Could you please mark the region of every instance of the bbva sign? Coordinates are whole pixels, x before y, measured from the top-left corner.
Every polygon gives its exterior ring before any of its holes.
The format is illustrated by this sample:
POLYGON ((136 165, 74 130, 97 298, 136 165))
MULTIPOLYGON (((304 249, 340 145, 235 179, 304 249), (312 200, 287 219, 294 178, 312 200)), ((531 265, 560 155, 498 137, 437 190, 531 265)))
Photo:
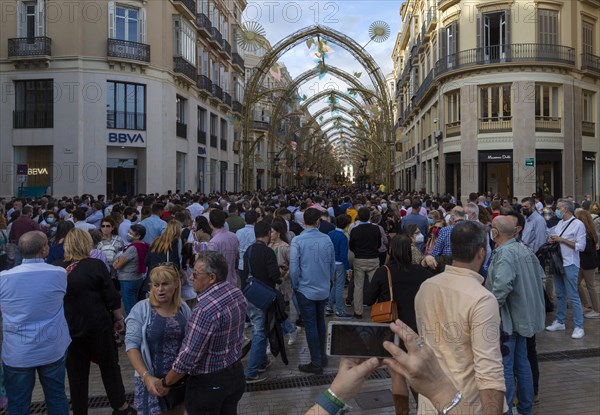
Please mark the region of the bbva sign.
POLYGON ((135 133, 131 134, 127 133, 108 133, 108 139, 109 143, 129 144, 132 143, 145 143, 144 137, 139 133, 135 133))

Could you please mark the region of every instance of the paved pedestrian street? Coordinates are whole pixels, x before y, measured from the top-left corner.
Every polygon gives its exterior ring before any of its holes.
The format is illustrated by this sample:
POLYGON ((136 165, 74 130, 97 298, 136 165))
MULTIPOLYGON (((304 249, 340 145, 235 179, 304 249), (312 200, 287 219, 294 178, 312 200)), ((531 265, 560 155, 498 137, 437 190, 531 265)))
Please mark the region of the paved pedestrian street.
MULTIPOLYGON (((536 415, 570 414, 585 415, 597 415, 600 407, 600 319, 584 321, 586 336, 580 340, 573 340, 570 336, 573 328, 569 313, 566 332, 542 332, 537 335, 537 346, 540 362, 540 392, 541 402, 533 408, 536 415)), ((267 373, 268 379, 262 383, 250 385, 239 404, 239 415, 302 415, 314 402, 315 396, 328 386, 336 373, 339 359, 332 358, 322 376, 305 375, 297 370, 298 364, 309 362, 309 354, 303 330, 299 336, 296 344, 288 348, 289 365, 285 366, 280 359, 272 357, 273 363, 267 373)), ((371 379, 366 382, 361 393, 350 403, 353 408, 352 413, 363 414, 394 414, 390 390, 390 380, 385 369, 378 369, 371 379)), ((112 411, 108 404, 98 368, 93 364, 90 379, 90 415, 110 415, 112 411)), ((128 396, 132 398, 133 386, 133 371, 122 347, 120 353, 121 370, 128 396)), ((43 395, 38 382, 33 397, 32 413, 43 413, 43 395)), ((552 322, 554 314, 549 313, 546 320, 548 324, 552 322)), ((411 414, 416 414, 416 406, 413 401, 411 414)), ((251 336, 249 328, 246 335, 251 336)))

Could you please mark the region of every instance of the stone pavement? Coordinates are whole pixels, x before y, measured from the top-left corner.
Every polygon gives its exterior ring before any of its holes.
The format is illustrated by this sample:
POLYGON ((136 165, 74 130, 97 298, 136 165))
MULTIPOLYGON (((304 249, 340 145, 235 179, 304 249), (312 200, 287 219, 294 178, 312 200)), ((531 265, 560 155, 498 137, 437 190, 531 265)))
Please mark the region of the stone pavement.
MULTIPOLYGON (((534 407, 534 414, 539 415, 567 414, 590 415, 598 415, 600 406, 600 320, 585 320, 585 328, 586 336, 579 341, 569 338, 573 328, 572 322, 568 319, 566 332, 543 332, 537 335, 537 346, 540 357, 540 391, 541 403, 534 407)), ((314 402, 316 395, 327 387, 337 370, 339 359, 332 358, 324 376, 317 377, 307 376, 297 370, 297 364, 309 362, 309 354, 303 330, 296 344, 288 349, 289 366, 285 366, 280 359, 273 358, 273 364, 267 373, 269 378, 265 383, 250 385, 239 405, 239 415, 290 415, 303 414, 314 402)), ((366 382, 361 394, 350 403, 353 407, 352 413, 365 414, 394 414, 390 391, 390 381, 384 370, 380 369, 378 378, 366 382)), ((92 400, 90 414, 110 415, 112 412, 107 403, 106 396, 97 367, 92 365, 90 380, 90 397, 99 397, 92 400)), ((133 391, 133 371, 123 349, 120 348, 120 361, 125 387, 128 393, 133 391)), ((41 387, 37 383, 33 397, 33 403, 43 401, 41 387)), ((554 313, 546 315, 548 324, 553 320, 554 313)), ((413 401, 413 409, 411 413, 417 413, 413 401)))

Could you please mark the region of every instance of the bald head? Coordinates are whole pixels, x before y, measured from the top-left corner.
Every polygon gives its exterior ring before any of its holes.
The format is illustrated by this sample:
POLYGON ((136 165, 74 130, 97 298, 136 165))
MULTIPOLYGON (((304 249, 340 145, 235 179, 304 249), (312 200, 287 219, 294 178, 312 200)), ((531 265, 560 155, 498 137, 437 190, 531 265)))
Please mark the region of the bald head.
POLYGON ((18 242, 19 249, 23 258, 25 259, 38 258, 44 258, 47 254, 46 249, 48 246, 48 241, 46 236, 43 232, 37 231, 31 231, 26 233, 21 236, 18 242))
POLYGON ((453 223, 460 220, 464 220, 466 214, 464 208, 460 206, 457 206, 452 209, 451 214, 451 219, 453 223))
POLYGON ((514 216, 506 216, 500 215, 495 218, 492 223, 492 226, 498 230, 500 236, 504 238, 509 239, 514 236, 517 224, 517 218, 514 216))

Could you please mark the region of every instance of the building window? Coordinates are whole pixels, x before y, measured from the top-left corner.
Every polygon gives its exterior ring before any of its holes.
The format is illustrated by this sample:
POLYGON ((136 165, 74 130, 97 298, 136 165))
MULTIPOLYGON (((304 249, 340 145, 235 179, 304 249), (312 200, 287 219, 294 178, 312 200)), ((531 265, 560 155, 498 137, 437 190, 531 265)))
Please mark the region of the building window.
POLYGON ((14 81, 15 87, 15 108, 13 118, 13 128, 53 128, 53 103, 54 99, 53 92, 53 79, 40 80, 14 81))
POLYGON ((215 159, 211 159, 210 164, 210 169, 208 173, 209 175, 209 190, 211 193, 216 191, 216 178, 218 173, 217 166, 218 161, 215 159))
POLYGON ((494 86, 488 86, 480 88, 480 97, 479 132, 499 132, 512 131, 511 94, 511 85, 496 85, 494 86))
POLYGON ((187 100, 177 95, 176 98, 176 136, 183 138, 187 138, 187 116, 186 112, 187 100))
POLYGON ((217 148, 218 132, 218 119, 217 115, 211 113, 210 118, 210 146, 216 148, 217 148))
POLYGON ((144 8, 138 8, 117 4, 113 1, 109 1, 108 6, 109 38, 133 42, 145 43, 146 39, 146 13, 144 8))
POLYGON ((561 132, 561 127, 559 95, 559 90, 558 86, 540 84, 536 84, 535 110, 536 124, 536 131, 557 132, 561 132))
POLYGON ((441 42, 440 47, 440 59, 446 59, 445 63, 447 68, 451 68, 458 63, 457 57, 458 57, 457 53, 459 50, 458 37, 459 33, 459 29, 458 22, 455 21, 444 28, 442 30, 440 38, 441 42))
POLYGON ((186 153, 180 152, 176 152, 176 191, 185 191, 186 185, 185 181, 186 169, 186 153))
POLYGON ((227 161, 221 161, 220 164, 220 189, 221 193, 226 191, 227 183, 227 175, 228 165, 227 161))
POLYGON ((558 32, 558 11, 550 10, 538 9, 538 20, 537 18, 538 26, 538 43, 542 44, 551 45, 559 45, 558 32))
POLYGON ((45 0, 38 0, 36 1, 18 1, 17 4, 18 9, 17 32, 19 37, 23 37, 29 38, 45 36, 45 0))
POLYGON ((221 135, 220 142, 220 149, 226 151, 227 151, 227 135, 228 131, 227 126, 227 122, 225 119, 221 119, 220 122, 220 131, 221 135))
POLYGON ((477 29, 476 40, 478 48, 482 48, 478 58, 487 61, 498 61, 506 58, 507 50, 507 45, 511 43, 510 38, 510 10, 500 12, 488 13, 477 16, 477 29))
POLYGON ((206 126, 207 122, 206 118, 207 116, 207 112, 203 107, 198 107, 197 119, 198 131, 198 140, 197 140, 199 144, 206 144, 206 137, 207 133, 206 126))
POLYGON ((594 111, 595 103, 595 96, 594 92, 584 90, 582 93, 582 134, 586 136, 595 136, 595 122, 596 112, 594 111))
POLYGON ((146 130, 146 118, 145 85, 112 81, 107 81, 107 128, 121 129, 146 130))
POLYGON ((582 24, 582 48, 584 54, 594 54, 594 41, 593 43, 594 35, 594 26, 591 22, 584 21, 582 24))
POLYGON ((174 37, 174 55, 182 58, 192 65, 196 66, 196 30, 179 16, 173 16, 174 37))

